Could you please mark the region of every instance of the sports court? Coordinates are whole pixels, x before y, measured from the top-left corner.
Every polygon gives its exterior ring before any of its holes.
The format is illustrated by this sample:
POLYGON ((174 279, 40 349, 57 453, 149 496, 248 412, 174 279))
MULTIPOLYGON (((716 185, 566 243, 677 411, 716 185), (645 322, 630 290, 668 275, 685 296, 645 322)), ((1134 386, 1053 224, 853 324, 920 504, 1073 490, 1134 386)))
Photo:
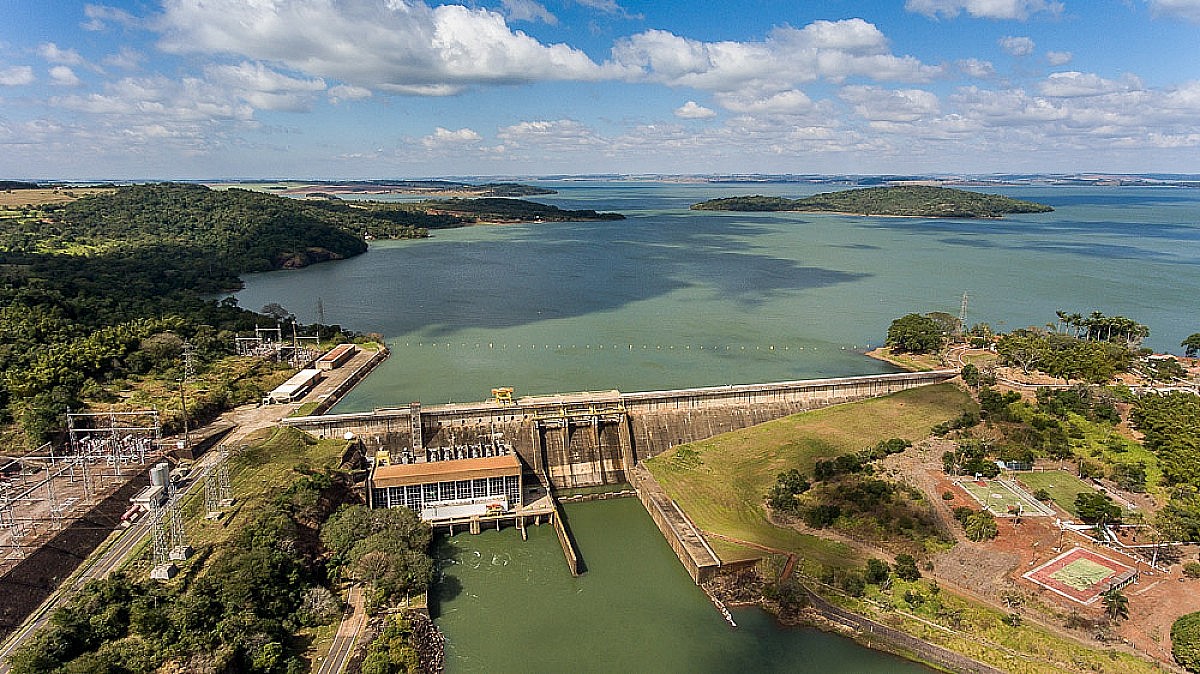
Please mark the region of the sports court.
POLYGON ((1019 486, 1005 480, 975 480, 963 479, 955 483, 985 509, 998 517, 1015 517, 1018 513, 1022 516, 1052 516, 1054 511, 1040 502, 1019 486))
POLYGON ((1058 556, 1034 570, 1026 573, 1023 577, 1064 597, 1086 605, 1092 604, 1106 591, 1123 587, 1136 579, 1136 571, 1126 565, 1089 550, 1077 547, 1058 556))

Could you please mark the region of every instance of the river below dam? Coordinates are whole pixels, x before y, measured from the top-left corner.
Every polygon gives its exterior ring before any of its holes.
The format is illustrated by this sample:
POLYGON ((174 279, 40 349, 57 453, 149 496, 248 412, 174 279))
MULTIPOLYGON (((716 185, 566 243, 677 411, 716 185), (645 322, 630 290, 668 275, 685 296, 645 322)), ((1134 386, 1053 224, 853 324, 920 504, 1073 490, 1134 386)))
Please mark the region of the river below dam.
MULTIPOLYGON (((891 367, 861 354, 882 341, 891 320, 909 312, 945 311, 957 315, 963 293, 969 293, 967 323, 988 322, 1001 331, 1053 322, 1056 310, 1124 315, 1150 326, 1149 346, 1179 353, 1179 341, 1200 328, 1194 308, 1200 284, 1200 190, 1162 187, 1012 187, 984 190, 1050 204, 1057 211, 991 220, 940 220, 791 213, 714 213, 688 210, 689 204, 719 196, 758 194, 798 197, 835 188, 779 184, 738 185, 557 181, 542 183, 560 193, 533 199, 571 209, 614 210, 629 216, 623 221, 485 226, 439 231, 423 241, 375 242, 365 255, 297 270, 250 275, 236 298, 247 309, 278 302, 307 323, 318 319, 385 335, 393 355, 333 410, 337 412, 395 406, 483 400, 495 386, 513 386, 519 395, 616 388, 631 391, 892 372, 891 367)), ((807 630, 780 630, 759 610, 735 611, 740 630, 732 630, 691 581, 636 499, 568 505, 570 522, 589 572, 572 579, 551 528, 532 528, 528 543, 513 530, 442 539, 443 580, 435 589, 437 623, 447 632, 450 671, 879 672, 924 671, 835 636, 807 630)))
POLYGON ((522 541, 517 529, 439 537, 437 550, 442 578, 433 591, 432 608, 436 622, 447 636, 447 672, 613 672, 712 673, 781 672, 833 674, 872 672, 905 673, 930 672, 925 667, 860 646, 845 638, 810 629, 791 629, 778 626, 768 614, 756 608, 732 610, 737 629, 732 628, 689 577, 637 499, 627 498, 565 505, 587 572, 575 579, 568 572, 558 540, 550 526, 529 527, 529 541, 522 541))

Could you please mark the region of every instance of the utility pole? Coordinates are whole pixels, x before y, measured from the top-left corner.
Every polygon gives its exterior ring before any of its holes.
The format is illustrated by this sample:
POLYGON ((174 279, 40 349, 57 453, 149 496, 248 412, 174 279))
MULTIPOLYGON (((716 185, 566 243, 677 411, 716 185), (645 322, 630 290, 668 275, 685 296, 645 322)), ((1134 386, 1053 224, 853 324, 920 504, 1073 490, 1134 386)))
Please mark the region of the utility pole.
POLYGON ((186 340, 183 344, 183 376, 179 381, 179 388, 181 400, 181 409, 183 418, 184 444, 184 448, 190 448, 190 439, 187 406, 185 388, 187 381, 195 375, 194 358, 193 346, 186 340))
POLYGON ((965 324, 969 298, 968 294, 964 292, 961 299, 960 310, 958 318, 958 332, 959 336, 964 335, 966 331, 965 324))

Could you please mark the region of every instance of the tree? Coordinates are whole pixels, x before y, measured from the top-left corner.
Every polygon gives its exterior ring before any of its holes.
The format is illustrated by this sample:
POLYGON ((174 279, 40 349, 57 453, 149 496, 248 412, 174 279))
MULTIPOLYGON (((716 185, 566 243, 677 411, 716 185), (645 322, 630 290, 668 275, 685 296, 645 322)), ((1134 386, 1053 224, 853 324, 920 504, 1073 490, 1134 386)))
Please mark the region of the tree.
POLYGON ((888 578, 890 574, 890 567, 886 561, 876 558, 871 558, 867 560, 865 571, 863 575, 866 582, 872 584, 878 585, 884 583, 888 578))
POLYGON ((1196 357, 1200 352, 1200 333, 1193 333, 1186 338, 1181 342, 1181 346, 1185 348, 1185 355, 1190 358, 1196 357))
POLYGON ((1094 492, 1082 492, 1077 494, 1074 503, 1078 515, 1086 524, 1102 524, 1119 522, 1121 518, 1121 509, 1106 493, 1094 492))
POLYGON ((994 539, 998 534, 998 527, 995 518, 990 512, 982 510, 969 516, 964 524, 964 531, 968 539, 977 542, 994 539))
POLYGON ((942 348, 945 342, 942 325, 932 317, 911 313, 893 321, 887 332, 886 345, 895 350, 918 354, 938 351, 942 348))
POLYGON ((1181 616, 1174 622, 1171 629, 1172 651, 1176 661, 1189 672, 1200 672, 1200 611, 1181 616))
POLYGON ((1128 600, 1126 596, 1118 589, 1112 589, 1102 594, 1105 613, 1109 618, 1114 620, 1125 619, 1129 617, 1128 600))
POLYGON ((906 553, 902 553, 896 556, 894 567, 895 575, 905 581, 913 582, 921 578, 920 570, 917 567, 915 557, 906 553))

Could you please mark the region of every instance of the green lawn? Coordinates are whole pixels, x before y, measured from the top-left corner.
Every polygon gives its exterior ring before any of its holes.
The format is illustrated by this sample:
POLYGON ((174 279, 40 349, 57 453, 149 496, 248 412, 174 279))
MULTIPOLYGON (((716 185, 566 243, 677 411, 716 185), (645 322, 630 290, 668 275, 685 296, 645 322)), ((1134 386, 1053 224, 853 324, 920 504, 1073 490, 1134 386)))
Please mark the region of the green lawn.
POLYGON ((974 405, 967 394, 950 383, 914 389, 886 397, 845 404, 793 416, 677 447, 645 463, 667 492, 703 530, 792 552, 829 564, 842 565, 857 563, 856 555, 844 545, 773 525, 766 518, 764 495, 779 473, 794 467, 809 473, 817 460, 863 449, 884 439, 900 437, 915 441, 925 438, 933 425, 955 417, 974 405))
POLYGON ((1015 477, 1032 493, 1044 488, 1050 495, 1055 504, 1073 516, 1078 516, 1074 503, 1077 493, 1095 491, 1092 487, 1067 471, 1057 470, 1051 470, 1043 472, 1024 472, 1016 473, 1015 477))

